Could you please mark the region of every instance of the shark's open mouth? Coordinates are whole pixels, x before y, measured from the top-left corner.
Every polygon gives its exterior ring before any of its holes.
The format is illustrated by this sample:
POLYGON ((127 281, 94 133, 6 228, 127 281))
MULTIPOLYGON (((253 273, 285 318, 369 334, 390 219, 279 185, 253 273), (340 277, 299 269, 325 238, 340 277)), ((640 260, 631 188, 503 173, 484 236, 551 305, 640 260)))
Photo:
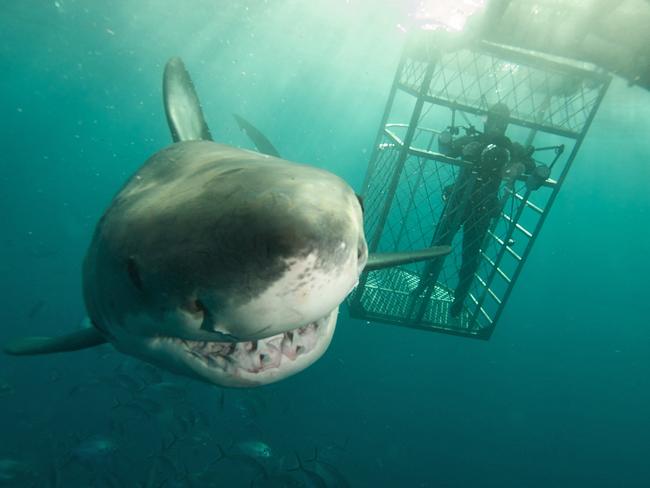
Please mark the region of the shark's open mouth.
POLYGON ((335 309, 327 315, 313 322, 295 329, 259 340, 232 342, 202 341, 182 339, 172 339, 182 345, 188 354, 208 368, 217 368, 230 375, 237 375, 241 372, 258 373, 279 368, 304 356, 308 356, 323 341, 329 342, 331 335, 328 326, 331 322, 332 316, 339 309, 335 309))

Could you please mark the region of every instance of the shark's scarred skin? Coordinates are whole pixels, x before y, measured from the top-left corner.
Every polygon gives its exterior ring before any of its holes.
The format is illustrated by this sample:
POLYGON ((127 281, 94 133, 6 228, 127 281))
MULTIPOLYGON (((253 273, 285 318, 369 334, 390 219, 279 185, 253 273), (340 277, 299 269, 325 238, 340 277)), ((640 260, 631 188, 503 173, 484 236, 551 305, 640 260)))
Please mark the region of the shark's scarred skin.
POLYGON ((354 287, 363 268, 380 268, 430 258, 449 252, 448 246, 415 252, 368 256, 361 205, 353 190, 342 179, 326 171, 275 157, 212 142, 193 85, 180 59, 174 58, 166 65, 164 81, 165 106, 174 144, 151 156, 118 193, 98 223, 83 265, 83 292, 92 327, 57 338, 21 338, 4 348, 9 354, 34 354, 67 351, 109 342, 119 350, 178 373, 223 386, 244 387, 270 383, 292 375, 316 361, 330 345, 340 304, 354 287))

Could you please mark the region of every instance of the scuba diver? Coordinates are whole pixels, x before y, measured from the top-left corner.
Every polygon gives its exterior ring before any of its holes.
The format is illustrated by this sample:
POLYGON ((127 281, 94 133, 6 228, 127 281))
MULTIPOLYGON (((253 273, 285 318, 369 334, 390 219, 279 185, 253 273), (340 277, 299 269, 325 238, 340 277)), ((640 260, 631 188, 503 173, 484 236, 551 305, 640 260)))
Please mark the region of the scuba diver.
MULTIPOLYGON (((439 137, 440 152, 451 157, 460 157, 471 164, 462 166, 455 182, 443 189, 443 199, 446 203, 434 239, 435 245, 450 244, 461 225, 463 229, 462 260, 453 302, 450 309, 452 317, 459 317, 474 275, 480 263, 480 251, 493 219, 499 216, 502 206, 498 196, 502 180, 512 187, 516 179, 524 173, 531 174, 535 173, 535 163, 531 156, 533 151, 532 147, 525 148, 520 144, 514 143, 505 135, 510 115, 510 109, 503 103, 497 103, 488 109, 483 134, 470 127, 466 136, 453 139, 451 130, 443 131, 439 137)), ((425 287, 434 285, 440 272, 444 260, 439 259, 429 262, 418 287, 413 294, 419 294, 425 287)))

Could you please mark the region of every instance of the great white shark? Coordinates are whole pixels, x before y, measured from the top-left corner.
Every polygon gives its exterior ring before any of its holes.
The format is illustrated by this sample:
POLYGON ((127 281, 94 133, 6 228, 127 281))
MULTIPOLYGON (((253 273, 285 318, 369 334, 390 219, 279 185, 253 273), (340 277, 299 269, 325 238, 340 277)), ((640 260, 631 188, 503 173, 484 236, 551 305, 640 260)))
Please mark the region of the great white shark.
POLYGON ((19 337, 5 346, 5 353, 16 355, 43 354, 81 349, 109 342, 120 351, 172 371, 225 387, 246 387, 276 382, 308 367, 323 354, 332 340, 340 304, 356 285, 361 271, 428 259, 450 252, 448 245, 411 252, 369 255, 364 235, 362 207, 356 194, 344 180, 325 170, 213 142, 190 77, 179 57, 170 59, 165 68, 163 86, 165 111, 174 143, 151 156, 118 193, 98 223, 83 264, 83 295, 91 326, 59 337, 19 337))

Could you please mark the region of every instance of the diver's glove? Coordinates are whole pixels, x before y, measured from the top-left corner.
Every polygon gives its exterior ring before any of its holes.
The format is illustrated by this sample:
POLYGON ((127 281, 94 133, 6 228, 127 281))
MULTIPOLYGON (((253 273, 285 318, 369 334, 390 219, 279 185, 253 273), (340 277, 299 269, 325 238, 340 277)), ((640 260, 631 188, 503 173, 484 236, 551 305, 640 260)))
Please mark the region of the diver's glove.
POLYGON ((531 173, 526 180, 526 185, 529 191, 533 191, 539 189, 545 182, 549 178, 551 170, 548 166, 544 165, 538 165, 531 173))

